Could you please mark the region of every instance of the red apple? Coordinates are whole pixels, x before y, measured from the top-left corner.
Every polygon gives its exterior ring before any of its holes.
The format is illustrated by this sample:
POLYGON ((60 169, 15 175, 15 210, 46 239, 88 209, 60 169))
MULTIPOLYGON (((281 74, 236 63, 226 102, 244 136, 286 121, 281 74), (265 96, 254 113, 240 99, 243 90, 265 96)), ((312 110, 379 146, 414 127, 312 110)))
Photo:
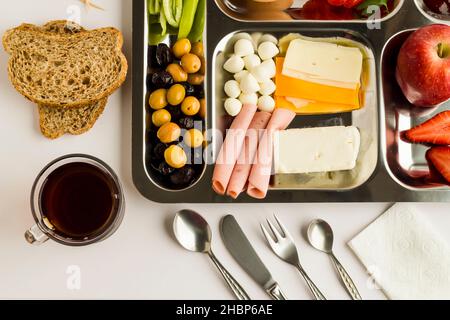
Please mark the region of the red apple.
POLYGON ((434 24, 419 29, 410 35, 401 48, 398 58, 396 72, 397 81, 409 102, 418 107, 432 107, 440 104, 450 99, 450 26, 439 24, 434 24))

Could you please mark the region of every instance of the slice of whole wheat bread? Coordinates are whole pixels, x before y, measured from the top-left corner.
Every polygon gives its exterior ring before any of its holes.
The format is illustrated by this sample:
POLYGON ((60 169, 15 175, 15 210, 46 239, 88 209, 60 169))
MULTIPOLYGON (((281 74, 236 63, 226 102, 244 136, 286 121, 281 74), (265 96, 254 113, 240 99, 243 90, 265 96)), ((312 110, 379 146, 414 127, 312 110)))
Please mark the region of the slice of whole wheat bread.
POLYGON ((76 32, 69 35, 46 31, 39 27, 27 24, 7 31, 3 38, 3 44, 5 49, 10 55, 8 70, 10 80, 14 86, 20 93, 33 102, 50 107, 61 107, 66 108, 81 107, 95 103, 107 97, 122 85, 126 77, 128 67, 126 59, 122 52, 123 38, 121 32, 114 28, 105 28, 81 32, 76 32))
MULTIPOLYGON (((43 105, 38 105, 40 121, 40 128, 43 135, 50 139, 56 139, 65 134, 79 135, 84 133, 91 129, 105 109, 107 101, 107 97, 98 102, 77 108, 71 108, 51 107, 43 105)), ((87 31, 76 23, 64 20, 58 20, 46 23, 42 28, 42 31, 68 35, 80 32, 85 32, 87 31)))
POLYGON ((83 107, 75 108, 64 108, 60 107, 58 108, 39 105, 40 128, 43 135, 50 139, 56 139, 65 134, 79 135, 84 133, 91 129, 105 109, 107 102, 107 97, 98 102, 83 107))

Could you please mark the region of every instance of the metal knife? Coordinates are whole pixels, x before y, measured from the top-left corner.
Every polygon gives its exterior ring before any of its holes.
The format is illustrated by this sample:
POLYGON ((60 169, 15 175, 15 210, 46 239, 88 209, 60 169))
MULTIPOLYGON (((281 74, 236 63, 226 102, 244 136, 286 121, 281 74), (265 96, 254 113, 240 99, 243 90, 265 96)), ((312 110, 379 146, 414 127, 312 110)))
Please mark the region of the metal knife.
POLYGON ((221 226, 221 234, 225 245, 231 254, 243 269, 275 300, 286 300, 286 299, 279 286, 265 266, 255 251, 236 220, 233 215, 227 215, 222 219, 221 226))

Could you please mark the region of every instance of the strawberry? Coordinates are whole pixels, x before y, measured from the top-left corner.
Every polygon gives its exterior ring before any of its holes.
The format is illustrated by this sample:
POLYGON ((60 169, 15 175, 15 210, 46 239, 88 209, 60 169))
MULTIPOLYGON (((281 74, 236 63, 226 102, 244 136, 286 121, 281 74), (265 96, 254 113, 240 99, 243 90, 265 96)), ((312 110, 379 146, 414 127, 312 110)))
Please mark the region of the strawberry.
POLYGON ((442 176, 445 180, 446 183, 450 185, 450 147, 438 146, 440 147, 434 147, 428 150, 426 154, 426 158, 428 162, 430 167, 431 177, 434 180, 440 180, 438 176, 442 176), (436 174, 439 173, 439 175, 436 174))
POLYGON ((342 6, 346 8, 354 8, 363 2, 365 0, 328 0, 328 2, 330 5, 337 6, 342 6))
POLYGON ((301 9, 288 10, 293 18, 297 19, 318 20, 351 20, 355 18, 354 11, 340 6, 334 6, 329 4, 327 0, 310 0, 305 3, 301 9))
POLYGON ((440 113, 431 119, 416 127, 402 133, 402 137, 406 140, 412 143, 420 143, 438 145, 450 145, 450 110, 440 113))

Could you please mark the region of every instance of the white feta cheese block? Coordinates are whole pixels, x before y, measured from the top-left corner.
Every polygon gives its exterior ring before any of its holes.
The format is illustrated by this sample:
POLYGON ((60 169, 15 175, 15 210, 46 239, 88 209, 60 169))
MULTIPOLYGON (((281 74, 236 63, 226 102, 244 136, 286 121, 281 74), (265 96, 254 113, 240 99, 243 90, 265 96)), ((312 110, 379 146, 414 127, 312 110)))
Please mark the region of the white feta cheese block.
POLYGON ((361 139, 359 130, 355 127, 335 126, 337 127, 328 127, 297 129, 292 129, 276 132, 274 136, 274 165, 276 174, 301 174, 350 170, 355 168, 359 152, 361 139))

